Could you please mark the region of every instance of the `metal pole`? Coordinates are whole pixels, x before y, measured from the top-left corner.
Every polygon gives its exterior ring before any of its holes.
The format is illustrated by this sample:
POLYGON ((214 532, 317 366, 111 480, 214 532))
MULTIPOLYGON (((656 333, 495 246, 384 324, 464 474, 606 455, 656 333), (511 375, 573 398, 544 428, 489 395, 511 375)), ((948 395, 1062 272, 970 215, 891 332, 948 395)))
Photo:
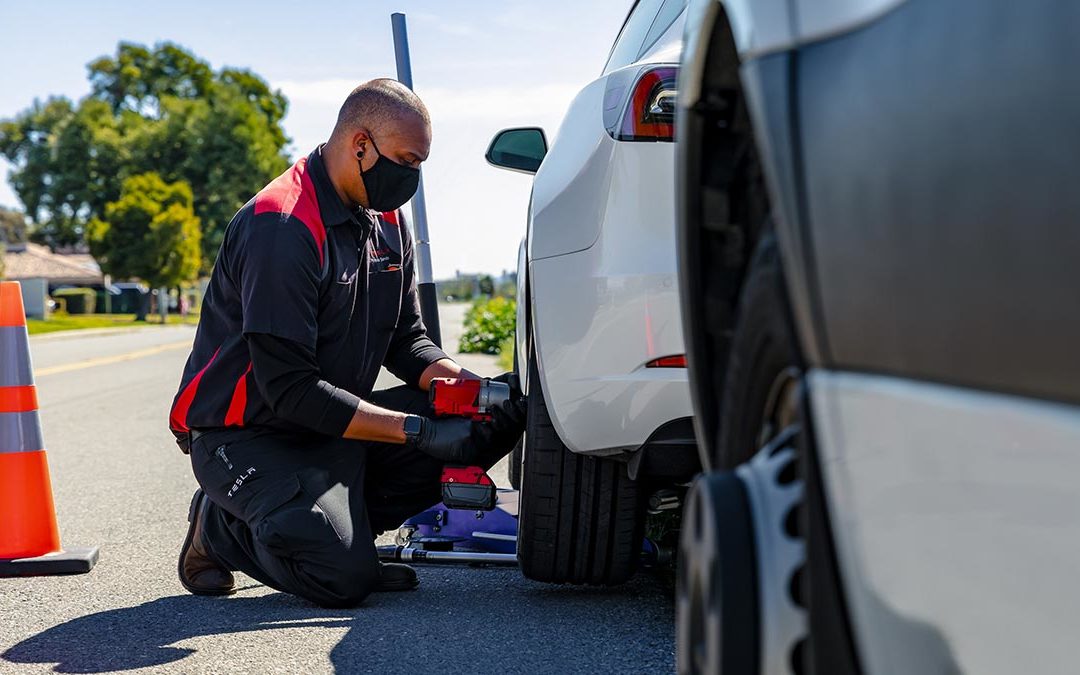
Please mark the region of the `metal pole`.
MULTIPOLYGON (((441 346, 441 334, 438 311, 438 302, 431 263, 430 246, 423 178, 422 174, 418 188, 411 201, 411 205, 414 233, 414 252, 417 275, 417 287, 421 308, 421 314, 429 336, 435 344, 441 346)), ((398 81, 413 90, 413 83, 406 22, 404 13, 392 13, 391 17, 398 81)))

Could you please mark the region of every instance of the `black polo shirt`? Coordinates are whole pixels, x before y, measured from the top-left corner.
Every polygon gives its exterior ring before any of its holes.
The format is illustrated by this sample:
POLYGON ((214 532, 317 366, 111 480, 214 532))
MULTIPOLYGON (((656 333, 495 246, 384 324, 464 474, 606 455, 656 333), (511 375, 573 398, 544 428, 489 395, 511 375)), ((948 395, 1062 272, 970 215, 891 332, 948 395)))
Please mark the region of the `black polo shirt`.
POLYGON ((415 384, 426 367, 446 355, 428 339, 420 316, 414 276, 412 242, 406 225, 396 214, 379 214, 363 209, 351 211, 342 204, 327 176, 319 147, 265 187, 235 215, 227 229, 203 304, 198 329, 170 415, 170 427, 181 440, 189 429, 266 426, 289 430, 308 429, 341 436, 355 411, 356 398, 369 396, 382 364, 407 383, 415 384), (307 401, 303 408, 290 404, 288 412, 271 392, 280 372, 311 369, 310 377, 300 378, 289 400, 307 401), (317 410, 319 414, 298 415, 297 410, 317 410))

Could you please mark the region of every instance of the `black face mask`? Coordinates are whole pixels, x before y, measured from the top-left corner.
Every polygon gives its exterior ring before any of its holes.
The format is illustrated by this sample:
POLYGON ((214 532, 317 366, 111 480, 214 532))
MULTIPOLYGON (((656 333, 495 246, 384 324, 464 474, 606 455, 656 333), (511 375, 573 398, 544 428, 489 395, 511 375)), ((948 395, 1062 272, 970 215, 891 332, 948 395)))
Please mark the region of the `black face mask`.
POLYGON ((372 146, 379 155, 373 166, 365 172, 358 158, 362 180, 367 194, 370 209, 381 212, 392 212, 407 202, 415 193, 419 184, 420 170, 402 165, 385 157, 377 147, 373 139, 369 136, 372 146))

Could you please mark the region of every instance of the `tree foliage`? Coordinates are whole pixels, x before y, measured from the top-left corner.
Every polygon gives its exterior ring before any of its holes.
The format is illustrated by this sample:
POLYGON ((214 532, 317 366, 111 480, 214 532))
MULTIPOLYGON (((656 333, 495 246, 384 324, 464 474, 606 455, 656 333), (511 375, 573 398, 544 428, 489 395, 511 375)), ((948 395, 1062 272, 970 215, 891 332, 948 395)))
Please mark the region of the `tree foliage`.
POLYGON ((0 244, 17 244, 24 243, 27 239, 27 224, 24 216, 21 212, 1 206, 0 207, 0 244))
POLYGON ((27 224, 24 216, 21 212, 0 206, 0 279, 5 279, 5 262, 4 258, 7 248, 7 244, 16 244, 25 243, 27 236, 27 224))
POLYGON ((103 219, 90 220, 88 235, 91 251, 105 272, 120 278, 138 277, 153 286, 176 286, 197 278, 201 263, 199 218, 194 213, 191 187, 182 181, 167 183, 157 173, 149 172, 124 179, 119 199, 106 205, 103 219))
POLYGON ((192 188, 194 211, 202 223, 202 251, 207 270, 214 260, 227 223, 242 204, 289 165, 284 149, 288 141, 281 124, 287 108, 286 98, 252 71, 230 68, 215 71, 204 61, 178 45, 164 43, 151 47, 121 42, 115 55, 99 57, 88 65, 91 94, 77 103, 59 96, 36 102, 16 117, 0 122, 0 153, 15 165, 10 181, 33 224, 33 239, 54 247, 85 244, 87 225, 94 219, 106 219, 105 205, 118 200, 126 178, 155 171, 165 182, 183 181, 192 188))

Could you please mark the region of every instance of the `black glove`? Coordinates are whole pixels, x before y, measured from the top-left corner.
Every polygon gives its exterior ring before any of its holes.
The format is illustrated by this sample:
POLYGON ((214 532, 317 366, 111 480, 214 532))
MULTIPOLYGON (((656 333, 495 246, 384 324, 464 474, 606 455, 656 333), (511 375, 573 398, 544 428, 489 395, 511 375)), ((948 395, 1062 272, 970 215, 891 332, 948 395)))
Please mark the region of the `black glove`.
POLYGON ((412 442, 416 448, 437 459, 449 464, 473 464, 479 452, 474 437, 474 421, 462 418, 422 418, 420 432, 412 442))
POLYGON ((517 387, 517 377, 509 373, 493 380, 506 382, 511 387, 510 398, 491 410, 492 420, 488 422, 477 422, 474 427, 474 440, 480 452, 481 460, 492 464, 512 450, 525 430, 527 414, 527 399, 517 387), (499 379, 508 376, 507 380, 499 379))
POLYGON ((504 383, 509 385, 511 392, 511 399, 521 398, 523 394, 520 387, 520 381, 518 375, 514 372, 507 372, 489 379, 499 382, 504 383))
POLYGON ((514 397, 512 389, 511 398, 491 410, 492 420, 488 423, 497 436, 514 441, 524 433, 527 419, 527 400, 518 390, 518 396, 514 397))

